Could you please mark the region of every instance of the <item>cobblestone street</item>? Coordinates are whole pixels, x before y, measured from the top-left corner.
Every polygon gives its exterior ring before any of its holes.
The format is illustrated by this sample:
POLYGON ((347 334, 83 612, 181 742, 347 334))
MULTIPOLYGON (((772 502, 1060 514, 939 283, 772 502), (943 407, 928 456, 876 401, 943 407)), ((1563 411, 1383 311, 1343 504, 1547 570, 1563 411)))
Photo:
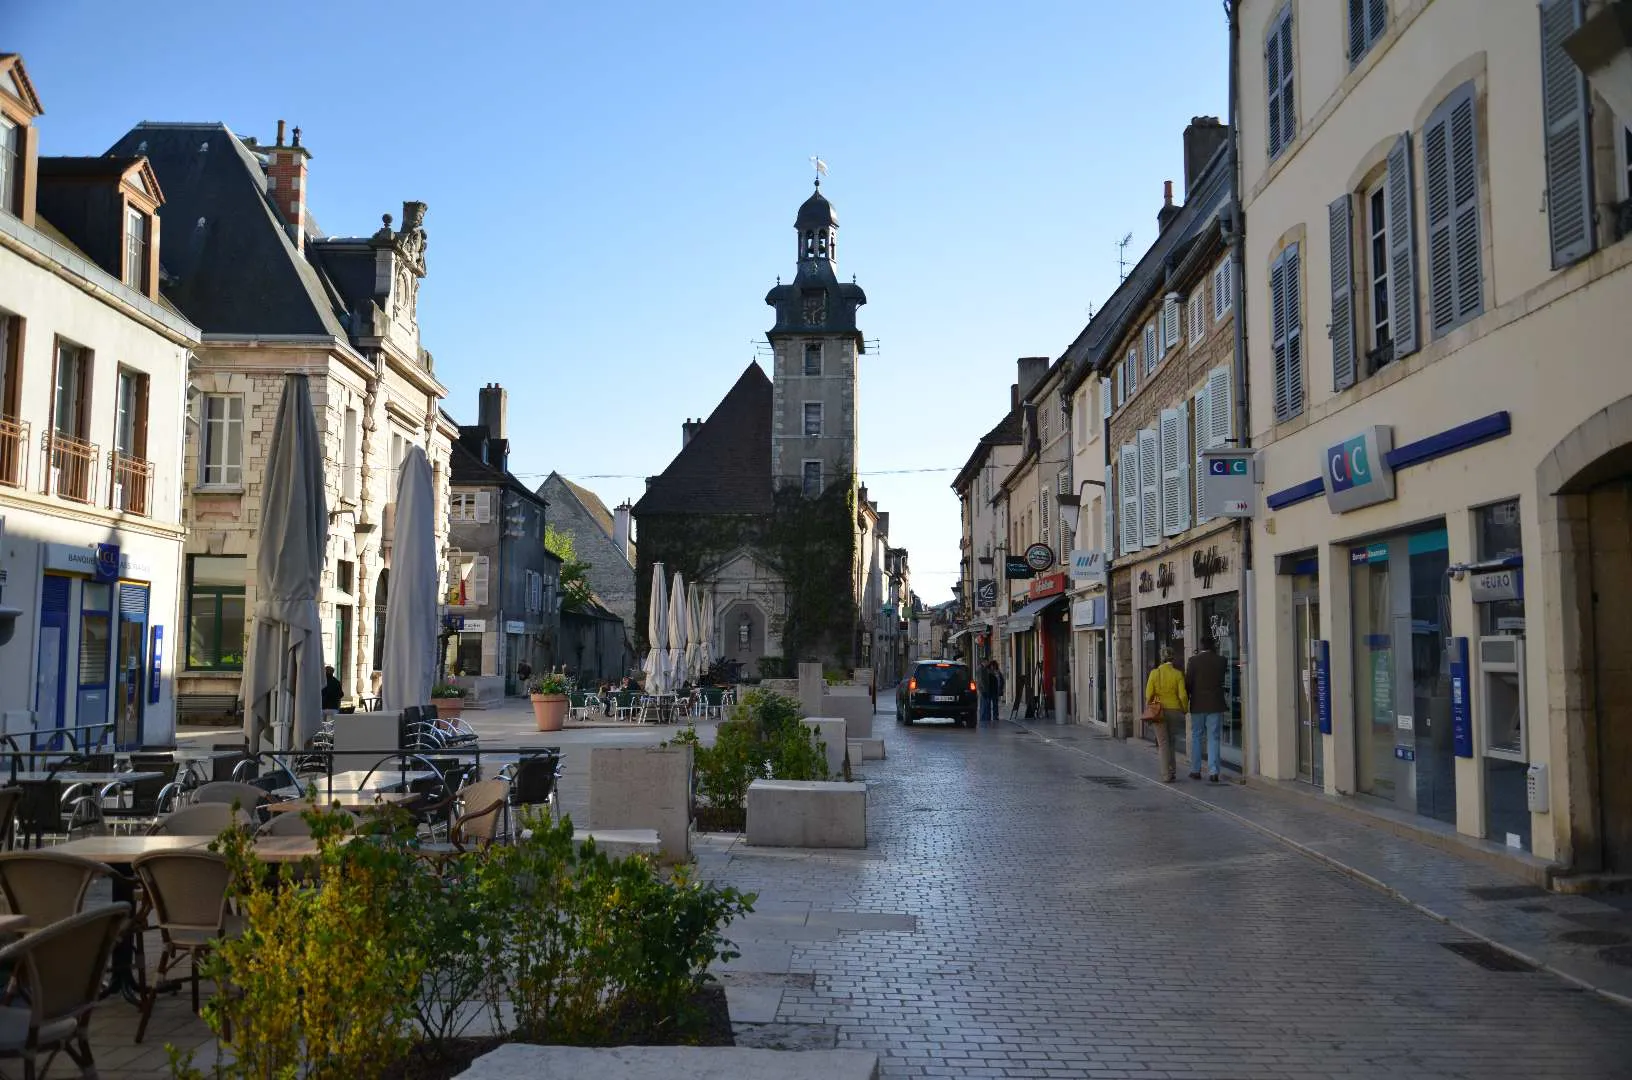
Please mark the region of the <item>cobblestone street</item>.
MULTIPOLYGON (((761 895, 757 911, 732 934, 744 954, 726 973, 741 1043, 872 1048, 884 1057, 883 1076, 1021 1077, 1622 1077, 1632 1074, 1632 1011, 1546 971, 1490 971, 1444 946, 1477 940, 1182 793, 1189 790, 1222 805, 1278 798, 1235 785, 1158 786, 1112 759, 1154 755, 1095 737, 1081 728, 999 729, 901 728, 879 715, 890 757, 856 770, 869 784, 869 849, 818 854, 746 849, 730 838, 701 837, 699 859, 710 875, 761 895)), ((1613 910, 1586 898, 1548 897, 1548 905, 1582 904, 1615 917, 1613 910)), ((1406 869, 1414 854, 1398 850, 1378 857, 1406 869)), ((1512 879, 1476 867, 1472 876, 1499 885, 1512 879)), ((1463 860, 1439 854, 1423 857, 1461 867, 1463 860)))

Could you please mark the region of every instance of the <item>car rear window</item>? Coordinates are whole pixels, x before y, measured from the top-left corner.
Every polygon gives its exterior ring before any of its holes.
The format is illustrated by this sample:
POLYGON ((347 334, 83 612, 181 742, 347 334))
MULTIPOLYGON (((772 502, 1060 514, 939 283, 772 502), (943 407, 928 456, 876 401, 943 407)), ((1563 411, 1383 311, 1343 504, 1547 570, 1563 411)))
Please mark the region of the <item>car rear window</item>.
POLYGON ((921 689, 933 691, 964 686, 970 681, 969 669, 963 664, 947 664, 943 665, 922 665, 917 669, 916 676, 921 689))

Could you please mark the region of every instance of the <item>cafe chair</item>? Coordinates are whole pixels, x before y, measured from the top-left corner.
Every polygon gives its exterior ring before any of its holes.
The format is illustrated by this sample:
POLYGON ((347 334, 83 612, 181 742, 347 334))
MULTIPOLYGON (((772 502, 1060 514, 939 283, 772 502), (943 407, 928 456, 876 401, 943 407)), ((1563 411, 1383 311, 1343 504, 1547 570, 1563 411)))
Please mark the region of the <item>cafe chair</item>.
POLYGON ((212 802, 183 806, 156 821, 149 829, 147 835, 156 836, 201 836, 214 838, 234 824, 253 826, 256 822, 252 815, 228 803, 212 802))
MULTIPOLYGON (((285 812, 274 816, 256 830, 255 837, 302 837, 311 835, 311 825, 303 812, 285 812)), ((348 832, 355 832, 361 823, 360 816, 343 809, 333 809, 325 812, 332 814, 345 814, 349 820, 346 827, 348 832)))
POLYGON ((163 945, 155 976, 143 990, 141 1012, 134 1041, 142 1043, 158 991, 172 965, 184 958, 191 960, 192 1009, 197 1013, 200 1007, 199 959, 223 939, 242 935, 242 920, 228 909, 230 870, 224 857, 201 849, 144 854, 133 861, 133 869, 141 883, 163 945))
POLYGON ((477 781, 465 787, 459 794, 463 811, 450 827, 449 840, 460 850, 489 847, 499 839, 505 831, 510 788, 509 782, 501 779, 477 781))
POLYGON ((40 850, 0 853, 0 891, 10 912, 27 916, 32 927, 40 928, 80 913, 90 887, 101 878, 113 876, 114 872, 107 864, 71 854, 40 850))
POLYGON ((130 912, 128 903, 103 905, 62 920, 26 936, 0 950, 0 968, 12 968, 22 1003, 0 1007, 0 1058, 22 1058, 24 1080, 35 1080, 45 1072, 57 1052, 66 1052, 86 1077, 95 1077, 96 1070, 87 1035, 90 1015, 101 999, 102 978, 118 936, 122 933, 130 912), (38 1064, 38 1055, 47 1050, 50 1054, 43 1067, 38 1064))

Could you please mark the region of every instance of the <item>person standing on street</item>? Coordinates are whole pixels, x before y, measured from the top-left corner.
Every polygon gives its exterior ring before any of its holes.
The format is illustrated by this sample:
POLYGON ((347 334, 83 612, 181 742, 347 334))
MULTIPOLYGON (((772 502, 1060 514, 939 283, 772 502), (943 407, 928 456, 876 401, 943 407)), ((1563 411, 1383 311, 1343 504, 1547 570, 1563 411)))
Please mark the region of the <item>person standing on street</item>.
POLYGON ((1185 681, 1189 697, 1190 717, 1189 743, 1190 779, 1200 780, 1202 767, 1202 736, 1205 728, 1210 782, 1218 783, 1220 768, 1220 732, 1225 704, 1226 661, 1217 653, 1216 641, 1211 634, 1203 634, 1200 643, 1200 651, 1189 658, 1186 666, 1185 681))
POLYGON ((996 726, 1000 702, 1002 701, 1005 681, 1000 668, 994 658, 985 662, 981 669, 981 685, 982 695, 979 720, 982 725, 996 726))
POLYGON ((321 707, 326 712, 331 712, 339 710, 343 696, 343 688, 336 675, 334 666, 330 665, 324 667, 324 683, 321 694, 321 707))
POLYGON ((1161 780, 1166 784, 1176 779, 1174 736, 1174 726, 1183 723, 1189 704, 1184 675, 1173 663, 1174 651, 1170 646, 1164 646, 1160 651, 1161 664, 1149 674, 1145 691, 1146 704, 1157 703, 1161 709, 1161 718, 1153 722, 1156 734, 1161 780))

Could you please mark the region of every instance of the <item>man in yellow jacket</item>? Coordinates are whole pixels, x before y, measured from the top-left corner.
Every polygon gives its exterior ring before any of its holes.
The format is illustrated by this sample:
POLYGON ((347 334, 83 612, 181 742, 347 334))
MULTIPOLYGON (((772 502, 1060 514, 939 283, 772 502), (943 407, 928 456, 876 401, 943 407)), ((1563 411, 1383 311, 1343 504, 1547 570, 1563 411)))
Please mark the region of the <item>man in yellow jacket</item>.
POLYGON ((1162 713, 1161 718, 1153 722, 1157 742, 1161 779, 1165 783, 1174 781, 1176 777, 1174 738, 1175 724, 1181 730, 1189 705, 1184 675, 1174 664, 1174 650, 1170 647, 1163 647, 1160 652, 1161 665, 1152 670, 1147 680, 1145 699, 1147 705, 1153 702, 1160 704, 1162 713))

